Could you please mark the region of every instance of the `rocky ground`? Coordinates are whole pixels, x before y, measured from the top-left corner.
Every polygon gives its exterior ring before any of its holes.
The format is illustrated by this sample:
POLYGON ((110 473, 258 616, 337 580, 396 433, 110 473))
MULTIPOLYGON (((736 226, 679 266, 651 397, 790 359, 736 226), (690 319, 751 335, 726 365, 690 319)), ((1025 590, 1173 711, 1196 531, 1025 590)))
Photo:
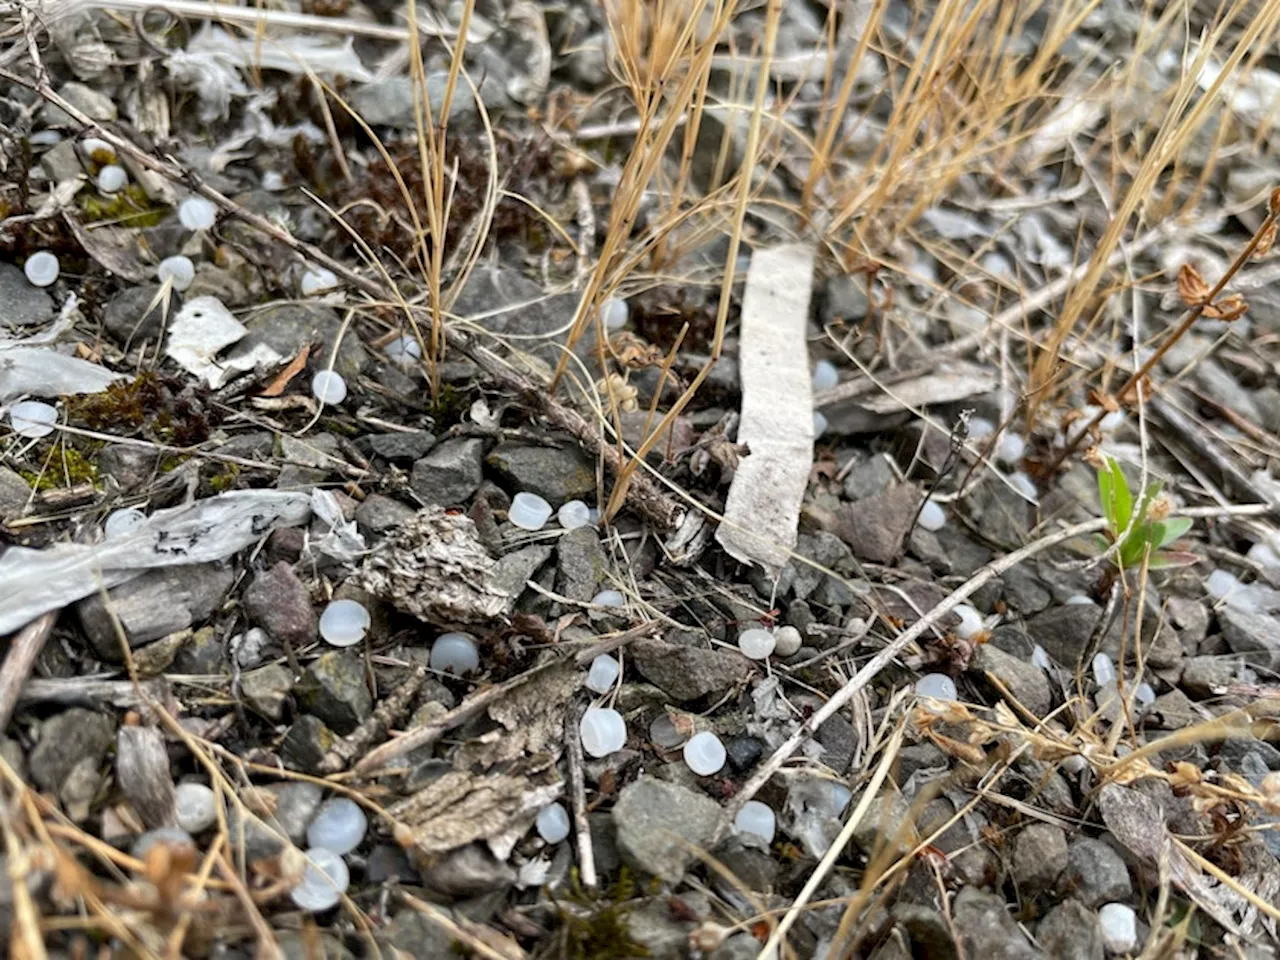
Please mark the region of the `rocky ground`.
POLYGON ((1273 28, 1278 6, 1169 15, 1140 4, 972 5, 972 23, 947 4, 759 5, 739 11, 679 3, 319 3, 204 9, 110 0, 0 12, 0 654, 0 929, 13 957, 933 957, 1275 956, 1280 915, 1280 554, 1272 460, 1280 454, 1280 299, 1276 299, 1273 28), (804 429, 742 442, 753 390, 748 355, 807 356, 811 377, 774 405, 804 429), (775 440, 804 494, 755 488, 771 509, 737 514, 729 491, 775 440), (801 303, 800 337, 746 322, 751 297, 778 288, 801 303), (762 250, 804 248, 815 264, 796 279, 770 278, 762 250), (716 532, 720 523, 767 544, 751 563, 716 532))

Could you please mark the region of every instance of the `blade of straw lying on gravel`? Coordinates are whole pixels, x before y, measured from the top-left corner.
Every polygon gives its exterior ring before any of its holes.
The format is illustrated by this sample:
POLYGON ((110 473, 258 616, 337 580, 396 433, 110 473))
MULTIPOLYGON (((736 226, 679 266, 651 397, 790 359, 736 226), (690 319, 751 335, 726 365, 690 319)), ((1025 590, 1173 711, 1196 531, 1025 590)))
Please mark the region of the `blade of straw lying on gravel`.
POLYGON ((742 401, 738 441, 750 450, 740 462, 729 490, 724 519, 717 532, 717 541, 738 561, 759 563, 775 574, 783 567, 796 544, 799 515, 812 461, 813 419, 811 387, 805 338, 815 254, 811 246, 794 244, 754 252, 743 298, 740 358, 742 401))
POLYGON ((950 403, 991 392, 998 386, 998 380, 993 371, 968 364, 958 364, 953 371, 930 373, 913 380, 896 385, 884 395, 861 401, 859 405, 872 412, 885 414, 917 407, 950 403))

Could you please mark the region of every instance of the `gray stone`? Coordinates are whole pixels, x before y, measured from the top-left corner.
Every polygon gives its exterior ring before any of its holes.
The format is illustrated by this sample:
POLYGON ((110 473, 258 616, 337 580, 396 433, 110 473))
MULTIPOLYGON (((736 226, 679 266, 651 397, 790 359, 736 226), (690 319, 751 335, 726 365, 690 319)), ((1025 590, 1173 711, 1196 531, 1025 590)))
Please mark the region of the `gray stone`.
POLYGON ((748 932, 734 934, 728 937, 706 957, 710 960, 754 960, 759 954, 760 942, 748 932))
POLYGON ((1059 826, 1043 823, 1032 823, 1024 828, 1015 838, 1012 859, 1012 874, 1020 889, 1026 893, 1035 894, 1051 889, 1068 863, 1068 850, 1064 832, 1059 826))
POLYGON ((274 639, 283 644, 301 646, 314 641, 318 634, 318 618, 312 606, 309 593, 291 565, 280 561, 267 571, 256 574, 243 596, 243 605, 251 623, 260 626, 274 639))
POLYGON ((1167 616, 1177 630, 1185 651, 1190 654, 1195 652, 1199 643, 1205 639, 1209 624, 1209 611, 1203 602, 1182 597, 1174 596, 1167 600, 1167 616))
POLYGON ((851 723, 843 716, 837 714, 828 718, 817 731, 816 738, 823 748, 821 759, 823 763, 837 773, 842 774, 846 772, 851 762, 858 743, 858 736, 851 723))
MULTIPOLYGON (((390 77, 357 86, 348 94, 352 108, 372 127, 387 126, 410 130, 416 127, 414 103, 418 88, 417 82, 408 77, 390 77)), ((448 78, 448 71, 436 71, 426 75, 423 80, 434 121, 438 123, 441 116, 448 78)), ((450 106, 449 123, 459 122, 476 115, 476 107, 470 85, 458 81, 450 106)))
POLYGON ((911 802, 895 789, 886 788, 871 801, 864 816, 852 835, 852 842, 865 853, 870 854, 886 848, 890 845, 899 850, 909 850, 919 839, 912 818, 911 802))
MULTIPOLYGON (((269 346, 282 356, 293 357, 304 342, 313 343, 312 358, 323 358, 323 366, 327 368, 332 352, 332 345, 341 330, 341 319, 334 310, 320 303, 277 303, 251 315, 244 322, 249 332, 236 347, 237 352, 246 352, 261 344, 269 346)), ((369 356, 358 337, 347 335, 342 338, 333 368, 352 385, 369 362, 369 356)))
POLYGON ((287 732, 280 748, 280 755, 288 767, 305 772, 316 772, 324 756, 333 746, 337 739, 334 733, 319 718, 309 714, 304 714, 297 719, 287 732))
POLYGON ((1242 759, 1251 754, 1256 755, 1270 771, 1280 770, 1280 751, 1270 743, 1252 736, 1245 735, 1232 737, 1223 741, 1218 750, 1218 758, 1231 769, 1240 771, 1242 759))
POLYGON ((1245 612, 1226 605, 1218 613, 1218 621, 1224 638, 1234 652, 1244 654, 1247 662, 1273 670, 1280 668, 1280 621, 1274 615, 1245 612))
MULTIPOLYGON (((224 641, 219 638, 213 627, 205 627, 197 630, 183 643, 174 656, 173 663, 174 672, 193 675, 215 675, 225 672, 226 666, 224 641)), ((150 648, 144 648, 137 656, 140 656, 150 648)))
POLYGON ((453 850, 420 867, 423 884, 441 894, 458 899, 467 898, 510 887, 515 882, 515 872, 510 866, 496 858, 484 844, 474 843, 453 850))
POLYGON ((415 462, 411 471, 410 485, 416 495, 429 505, 448 506, 462 504, 476 492, 483 478, 483 464, 485 440, 460 438, 442 442, 425 457, 415 462))
POLYGON ((607 560, 597 531, 588 525, 565 532, 557 541, 557 567, 556 592, 572 600, 588 602, 596 595, 598 586, 607 572, 607 560))
MULTIPOLYGON (((811 534, 801 534, 797 540, 796 553, 817 566, 795 559, 787 565, 793 571, 792 589, 797 598, 805 600, 834 578, 817 568, 824 568, 842 576, 852 573, 856 565, 850 547, 834 534, 822 531, 811 534)), ((836 584, 848 594, 845 604, 852 601, 852 593, 837 579, 836 584)))
POLYGON ((897 479, 887 457, 882 454, 877 454, 858 464, 845 478, 843 488, 845 498, 852 501, 862 500, 882 493, 897 479))
POLYGON ((1188 659, 1184 664, 1179 684, 1186 693, 1197 700, 1202 700, 1220 696, 1224 693, 1227 686, 1235 682, 1237 665, 1233 660, 1215 656, 1201 656, 1188 659))
POLYGON ((277 828, 294 843, 300 845, 306 840, 306 832, 323 799, 323 791, 317 784, 299 781, 290 781, 268 785, 264 788, 277 799, 275 808, 268 817, 264 817, 273 827, 277 828))
POLYGON ((73 768, 86 760, 96 766, 100 764, 114 738, 115 722, 106 715, 82 708, 71 708, 48 719, 41 725, 39 740, 30 752, 28 766, 30 776, 42 790, 56 793, 73 768))
MULTIPOLYGON (((105 122, 115 121, 119 116, 114 100, 108 94, 82 83, 73 81, 63 84, 57 92, 69 104, 93 120, 105 122)), ((43 106, 46 122, 56 126, 64 125, 79 126, 79 121, 75 120, 60 107, 47 103, 43 106)))
POLYGON ((628 649, 637 670, 643 678, 678 701, 692 701, 709 694, 719 696, 749 678, 753 672, 750 661, 739 653, 723 650, 712 650, 654 639, 643 639, 632 643, 628 649))
POLYGON ((1013 568, 1002 577, 1005 600, 1009 607, 1026 618, 1046 609, 1052 602, 1053 598, 1049 589, 1037 576, 1023 565, 1013 568))
POLYGON ((1047 676, 1043 670, 1027 661, 1012 655, 990 644, 983 644, 978 646, 971 661, 970 671, 982 674, 990 674, 997 680, 1025 707, 1038 717, 1043 717, 1048 714, 1052 705, 1052 692, 1047 676))
POLYGON ((116 485, 121 492, 130 493, 142 488, 153 480, 159 472, 160 457, 154 450, 122 444, 108 444, 99 452, 97 465, 99 476, 107 478, 116 485))
POLYGON ((333 935, 312 930, 305 934, 287 929, 274 935, 285 960, 354 960, 354 955, 333 935))
POLYGON ((678 883, 694 858, 693 848, 706 847, 715 831, 721 815, 720 805, 702 793, 643 774, 621 791, 612 811, 619 851, 633 865, 667 882, 678 883))
POLYGON ((319 433, 305 438, 298 438, 285 434, 280 439, 280 451, 282 459, 297 466, 314 468, 329 473, 339 464, 344 462, 339 452, 339 441, 335 435, 327 433, 319 433))
POLYGON ((949 765, 947 756, 934 744, 928 741, 903 747, 899 752, 897 767, 897 783, 902 787, 919 771, 932 771, 945 772, 949 765))
POLYGON ((957 956, 954 940, 946 918, 932 906, 904 901, 900 901, 892 907, 892 916, 909 936, 914 950, 931 960, 951 960, 957 956))
POLYGON ((366 439, 369 449, 374 454, 396 464, 407 464, 425 456, 435 444, 436 436, 426 431, 415 431, 411 433, 395 432, 369 435, 366 439))
POLYGON ((1070 668, 1074 668, 1094 629, 1100 612, 1097 608, 1065 605, 1047 610, 1030 619, 1026 625, 1026 633, 1032 642, 1040 644, 1054 661, 1070 668))
POLYGON ((20 475, 6 467, 0 465, 0 520, 16 519, 24 513, 31 499, 32 492, 30 488, 20 475))
POLYGON ((952 906, 953 923, 966 956, 988 960, 1039 960, 1046 955, 1031 945, 1010 914, 1004 897, 985 892, 972 886, 966 886, 957 895, 952 906))
POLYGON ((355 511, 355 521, 364 531, 376 535, 398 528, 413 518, 416 511, 396 499, 377 493, 368 496, 355 511))
POLYGON ((682 960, 687 954, 689 935, 693 926, 692 922, 679 920, 666 899, 651 899, 636 906, 627 913, 624 920, 629 938, 639 949, 626 952, 659 960, 682 960))
POLYGON ((517 597, 524 591, 526 585, 550 558, 552 551, 552 547, 541 544, 534 544, 522 548, 500 558, 493 573, 492 582, 499 589, 510 596, 517 597))
POLYGON ((417 960, 437 960, 454 955, 454 940, 441 926, 420 912, 411 908, 406 908, 399 911, 390 922, 376 932, 375 939, 383 949, 383 956, 396 956, 393 950, 417 960))
POLYGON ((45 289, 34 286, 27 279, 22 269, 10 263, 0 263, 0 328, 6 327, 21 328, 38 325, 52 319, 55 307, 54 302, 45 289))
POLYGON ((296 691, 299 702, 308 712, 318 717, 339 734, 348 734, 372 712, 372 699, 364 674, 364 662, 360 656, 348 650, 336 650, 321 655, 306 669, 296 691))
POLYGON ((137 813, 146 827, 150 829, 176 825, 176 792, 170 768, 170 760, 161 731, 154 726, 123 724, 116 730, 116 749, 114 764, 116 786, 137 813))
POLYGON ((821 310, 821 316, 825 325, 842 321, 857 321, 866 317, 869 307, 867 292, 867 276, 863 274, 848 274, 832 277, 827 282, 821 310))
POLYGON ((586 456, 571 438, 555 438, 562 444, 556 447, 514 443, 505 443, 492 450, 487 459, 488 464, 503 477, 514 490, 531 492, 544 498, 555 508, 570 500, 590 498, 596 491, 596 465, 594 460, 586 456))
POLYGON ((747 772, 757 764, 763 755, 765 745, 763 741, 747 734, 741 734, 728 738, 724 743, 729 765, 737 773, 747 772))
POLYGON ((1103 960, 1104 948, 1100 921, 1097 914, 1077 900, 1069 898, 1050 911, 1036 928, 1036 939, 1047 955, 1054 960, 1103 960))
MULTIPOLYGON (((763 893, 772 892, 776 885, 779 867, 778 862, 771 853, 756 846, 746 846, 734 836, 715 851, 714 856, 723 866, 727 867, 734 878, 751 890, 763 893)), ((717 881, 726 883, 725 892, 727 896, 733 897, 734 884, 729 884, 714 873, 717 881)))
POLYGON ((846 506, 838 516, 836 534, 849 545, 858 558, 875 563, 890 564, 897 559, 920 503, 920 490, 913 484, 904 482, 881 493, 846 506))
POLYGON ((246 703, 257 712, 268 719, 279 722, 283 717, 284 705, 293 687, 293 677, 291 671, 283 665, 273 664, 243 674, 240 683, 240 692, 246 703))
MULTIPOLYGON (((103 311, 103 324, 109 334, 122 346, 137 346, 145 342, 155 344, 164 329, 166 305, 162 302, 153 304, 160 289, 158 283, 125 287, 112 298, 103 311)), ((182 307, 182 295, 171 291, 167 308, 170 316, 176 314, 182 307)))
POLYGON ((1099 839, 1085 837, 1074 840, 1069 847, 1066 867, 1058 881, 1058 889, 1074 898, 1087 907, 1095 908, 1106 902, 1126 901, 1131 893, 1131 883, 1128 870, 1123 860, 1110 845, 1099 839))
POLYGON ((1177 730, 1204 719, 1183 691, 1176 688, 1167 693, 1159 695, 1145 713, 1146 724, 1166 730, 1177 730))
MULTIPOLYGON (((107 601, 120 622, 130 647, 137 647, 174 632, 188 628, 208 618, 222 602, 234 581, 234 572, 220 563, 166 567, 153 570, 108 591, 107 601)), ((96 594, 77 603, 77 611, 81 625, 97 657, 107 662, 119 663, 123 660, 114 626, 101 596, 96 594)))

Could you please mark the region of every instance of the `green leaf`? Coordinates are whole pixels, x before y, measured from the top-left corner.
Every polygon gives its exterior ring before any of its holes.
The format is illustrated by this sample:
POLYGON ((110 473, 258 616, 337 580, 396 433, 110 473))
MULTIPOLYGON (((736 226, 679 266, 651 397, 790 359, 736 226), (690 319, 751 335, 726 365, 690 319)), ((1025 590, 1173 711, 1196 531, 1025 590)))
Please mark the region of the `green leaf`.
POLYGON ((1163 550, 1153 554, 1149 563, 1149 569, 1165 569, 1187 567, 1195 565, 1200 559, 1196 554, 1185 551, 1167 551, 1163 550))
POLYGON ((1103 514, 1113 534, 1118 533, 1115 522, 1113 496, 1113 479, 1110 469, 1109 461, 1103 468, 1098 471, 1098 482, 1100 501, 1103 514))
POLYGON ((1164 547, 1172 543, 1186 534, 1193 524, 1192 518, 1174 518, 1158 525, 1160 529, 1154 539, 1156 546, 1164 547))
POLYGON ((1119 463, 1112 458, 1108 458, 1113 478, 1112 482, 1114 510, 1114 526, 1117 533, 1121 532, 1126 529, 1132 516, 1133 506, 1133 499, 1127 482, 1119 463))

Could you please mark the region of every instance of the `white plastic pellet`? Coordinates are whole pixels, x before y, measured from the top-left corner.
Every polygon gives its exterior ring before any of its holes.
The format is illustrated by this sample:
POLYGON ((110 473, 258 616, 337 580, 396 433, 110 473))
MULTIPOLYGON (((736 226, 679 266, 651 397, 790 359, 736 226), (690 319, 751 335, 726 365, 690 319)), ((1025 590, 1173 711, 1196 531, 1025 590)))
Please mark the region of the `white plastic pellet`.
POLYGON ((999 460, 1007 464, 1015 464, 1021 461, 1025 453, 1026 443, 1021 435, 1007 431, 1001 435, 996 447, 996 455, 999 460))
POLYGON ((337 276, 329 269, 322 267, 310 267, 302 274, 299 285, 300 291, 303 296, 311 296, 337 288, 339 282, 337 276))
POLYGON ((936 531, 941 529, 946 525, 947 517, 943 507, 932 499, 926 499, 919 513, 918 522, 921 527, 928 531, 936 531))
POLYGON ((1205 580, 1205 586, 1211 596, 1217 600, 1222 600, 1243 586, 1237 577, 1228 571, 1219 568, 1212 571, 1205 580))
POLYGON ((24 272, 26 277, 31 284, 38 287, 48 287, 56 281, 60 272, 60 265, 58 259, 53 253, 46 251, 38 251, 28 257, 24 264, 24 272))
POLYGON ((269 170, 264 172, 261 178, 261 185, 263 189, 272 192, 281 191, 285 186, 285 181, 283 176, 279 171, 273 170, 269 170))
POLYGON ((710 776, 722 769, 727 759, 726 749, 718 737, 713 732, 706 731, 695 734, 684 746, 683 755, 686 764, 692 771, 700 776, 710 776))
POLYGON ((518 528, 530 531, 537 531, 542 529, 548 521, 552 512, 550 504, 539 495, 522 490, 513 497, 508 517, 512 524, 518 528))
POLYGON ((776 645, 776 640, 772 632, 763 628, 753 627, 740 632, 738 639, 738 645, 743 654, 752 660, 763 660, 767 658, 774 652, 776 645))
POLYGON ((981 614, 972 606, 965 604, 959 604, 952 610, 960 619, 960 624, 955 630, 956 635, 963 639, 971 639, 982 633, 985 627, 981 614))
POLYGON ((620 608, 625 605, 625 597, 621 592, 613 589, 607 589, 599 592, 591 601, 592 605, 603 607, 620 608))
POLYGON ((1105 686, 1116 681, 1116 672, 1111 658, 1105 653, 1100 652, 1094 656, 1092 663, 1092 670, 1095 682, 1100 686, 1105 686))
POLYGON ((557 511, 557 518, 561 527, 567 530, 575 529, 586 526, 591 522, 590 509, 586 503, 580 500, 572 500, 563 504, 557 511))
POLYGON ((832 806, 835 815, 842 813, 852 799, 852 792, 848 787, 841 783, 832 781, 830 787, 832 806))
POLYGON ((311 912, 320 912, 337 905, 349 884, 349 871, 341 856, 324 848, 312 848, 305 852, 307 863, 302 880, 294 887, 290 894, 292 900, 298 907, 311 912))
POLYGON ((667 713, 660 713, 650 724, 649 729, 650 738, 655 745, 663 749, 672 749, 684 743, 685 737, 676 726, 667 713))
POLYGON ((99 191, 105 194, 114 194, 123 189, 128 183, 128 175, 124 168, 116 164, 109 164, 102 167, 98 173, 96 180, 96 184, 99 191))
POLYGON ((176 801, 175 813, 178 826, 189 834, 197 834, 211 827, 217 820, 215 793, 211 788, 203 784, 192 782, 178 783, 175 793, 176 801))
POLYGON ((441 634, 432 645, 430 657, 430 665, 432 669, 461 676, 474 671, 479 668, 479 651, 475 640, 467 634, 455 632, 441 634))
POLYGON ((1108 952, 1114 954, 1124 954, 1132 952, 1138 946, 1136 914, 1128 905, 1118 903, 1107 903, 1099 909, 1098 916, 1102 930, 1103 944, 1108 952))
POLYGON ((823 413, 816 411, 812 413, 813 433, 815 439, 822 437, 826 432, 829 426, 829 420, 823 413))
POLYGON ((344 401, 347 395, 347 385, 343 377, 334 370, 321 370, 314 375, 312 382, 312 395, 323 404, 335 405, 340 404, 344 401))
POLYGON ((1135 700, 1140 706, 1144 708, 1151 705, 1156 699, 1156 694, 1152 686, 1146 682, 1141 682, 1135 689, 1135 700))
POLYGON ((568 813, 560 803, 554 802, 542 808, 537 815, 535 823, 536 829, 540 837, 548 844, 557 844, 567 838, 570 832, 570 821, 568 813))
POLYGON ((798 629, 790 625, 784 625, 775 629, 773 636, 775 642, 774 655, 784 658, 792 656, 798 652, 802 645, 803 639, 798 629))
POLYGON ((1030 501, 1038 503, 1038 497, 1039 493, 1034 482, 1029 475, 1021 471, 1015 471, 1009 475, 1008 479, 1012 487, 1025 498, 1030 501))
POLYGON ((740 833, 751 834, 762 839, 767 843, 771 843, 774 837, 776 828, 776 817, 773 810, 767 804, 754 800, 750 800, 745 803, 735 818, 734 825, 735 830, 740 833))
POLYGON ((135 508, 126 508, 112 512, 106 517, 103 528, 105 538, 111 539, 125 535, 135 529, 147 520, 146 515, 135 508))
POLYGON ((629 308, 626 300, 614 297, 605 301, 601 308, 601 313, 606 331, 613 332, 623 329, 627 324, 629 317, 629 308))
POLYGON ((923 675, 915 684, 915 692, 918 697, 927 698, 942 701, 955 701, 957 697, 957 691, 953 680, 948 675, 937 673, 923 675))
POLYGON ((1052 662, 1047 652, 1041 645, 1035 644, 1033 648, 1030 660, 1033 665, 1043 670, 1047 671, 1052 668, 1052 662))
POLYGON ((1265 542, 1257 542, 1250 547, 1246 555, 1250 559, 1268 568, 1280 567, 1280 556, 1271 545, 1265 542))
POLYGON ((105 140, 97 137, 86 137, 78 144, 84 156, 92 160, 111 162, 115 160, 117 155, 115 148, 105 140))
POLYGON ((63 136, 59 131, 52 129, 46 129, 32 132, 28 138, 29 143, 34 147, 52 147, 63 141, 63 136))
POLYGON ((319 621, 319 630, 323 639, 333 646, 344 647, 355 645, 363 639, 371 625, 371 617, 369 611, 359 602, 348 599, 341 599, 330 602, 322 614, 319 621))
POLYGON ((9 416, 13 431, 24 438, 35 439, 45 437, 54 431, 57 421, 57 409, 51 405, 40 401, 21 401, 9 407, 9 416))
POLYGON ((199 196, 192 196, 184 200, 179 206, 179 219, 183 226, 189 230, 195 231, 208 230, 213 226, 216 220, 217 208, 211 201, 199 196))
POLYGON ((161 282, 170 281, 174 289, 180 292, 187 290, 191 285, 195 276, 195 266, 192 260, 184 255, 176 255, 162 260, 157 268, 157 277, 161 282))
POLYGON ((996 427, 994 423, 986 418, 976 416, 969 418, 968 427, 968 436, 970 440, 981 440, 991 436, 995 431, 996 427))
POLYGON ((1104 433, 1112 433, 1119 429, 1125 422, 1127 418, 1125 410, 1116 410, 1106 413, 1099 422, 1099 428, 1104 433))
POLYGON ((178 827, 162 827, 147 832, 139 836, 130 847, 130 855, 139 860, 144 860, 148 852, 158 844, 163 844, 173 847, 195 847, 195 842, 187 831, 178 827))
POLYGON ((627 734, 625 721, 619 712, 611 708, 591 707, 585 711, 580 722, 580 733, 583 747, 586 753, 595 758, 601 758, 622 749, 626 744, 627 734))
POLYGON ((592 661, 585 684, 589 690, 601 694, 606 693, 612 688, 620 673, 620 665, 615 658, 607 654, 601 654, 592 661))
POLYGON ((323 848, 339 855, 348 853, 359 845, 367 832, 368 822, 365 813, 356 802, 347 797, 334 797, 324 802, 307 828, 307 841, 310 846, 323 848))
POLYGON ((1065 605, 1087 605, 1096 606, 1095 601, 1091 598, 1085 595, 1077 594, 1069 597, 1064 601, 1065 605))
POLYGON ((839 373, 836 367, 829 360, 821 359, 815 363, 812 376, 812 389, 814 393, 820 393, 834 388, 839 382, 839 373))
POLYGON ((393 361, 401 365, 411 365, 422 357, 421 346, 413 336, 405 335, 389 342, 384 348, 384 353, 393 361))

